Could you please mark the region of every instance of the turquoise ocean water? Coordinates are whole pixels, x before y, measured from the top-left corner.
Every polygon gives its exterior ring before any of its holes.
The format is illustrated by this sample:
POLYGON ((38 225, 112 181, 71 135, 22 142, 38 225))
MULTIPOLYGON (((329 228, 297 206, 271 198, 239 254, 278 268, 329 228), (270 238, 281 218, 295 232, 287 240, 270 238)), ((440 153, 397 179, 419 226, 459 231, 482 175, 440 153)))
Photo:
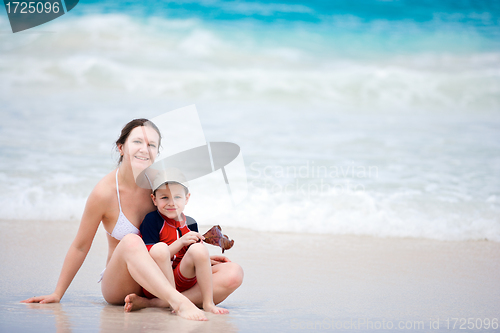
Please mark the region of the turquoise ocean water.
POLYGON ((249 192, 246 202, 213 219, 209 206, 189 212, 203 223, 267 230, 460 240, 500 239, 500 5, 495 1, 202 1, 81 1, 74 10, 56 20, 22 33, 12 34, 5 12, 0 14, 0 205, 3 218, 41 223, 53 219, 79 221, 87 195, 99 179, 116 165, 113 144, 122 126, 133 117, 153 117, 182 106, 196 103, 207 140, 235 142, 241 146, 247 169, 249 192))

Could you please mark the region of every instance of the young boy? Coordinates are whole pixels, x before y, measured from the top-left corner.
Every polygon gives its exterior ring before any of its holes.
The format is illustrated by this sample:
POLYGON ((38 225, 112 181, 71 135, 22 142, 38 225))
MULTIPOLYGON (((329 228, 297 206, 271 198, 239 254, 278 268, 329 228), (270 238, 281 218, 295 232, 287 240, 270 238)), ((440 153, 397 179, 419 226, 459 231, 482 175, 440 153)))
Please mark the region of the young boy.
MULTIPOLYGON (((230 312, 226 309, 215 306, 213 299, 212 274, 211 262, 208 251, 201 241, 204 237, 198 233, 197 225, 193 218, 187 217, 183 214, 184 207, 188 203, 190 195, 188 188, 179 182, 166 182, 153 189, 152 200, 157 210, 147 214, 140 227, 142 237, 151 255, 171 283, 180 292, 191 289, 197 282, 200 286, 203 302, 203 310, 217 314, 224 314, 230 312), (165 266, 172 264, 172 269, 165 266)), ((155 298, 147 290, 143 290, 147 298, 155 298)))

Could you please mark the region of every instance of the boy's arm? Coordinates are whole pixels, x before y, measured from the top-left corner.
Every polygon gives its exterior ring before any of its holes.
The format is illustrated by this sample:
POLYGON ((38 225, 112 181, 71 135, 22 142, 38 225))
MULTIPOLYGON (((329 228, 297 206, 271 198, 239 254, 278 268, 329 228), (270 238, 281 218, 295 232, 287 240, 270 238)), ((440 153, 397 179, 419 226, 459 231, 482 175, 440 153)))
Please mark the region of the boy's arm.
POLYGON ((169 245, 170 252, 172 256, 178 253, 184 246, 188 246, 192 244, 200 241, 204 239, 204 237, 200 234, 198 232, 190 231, 169 245))
POLYGON ((182 239, 178 239, 172 243, 168 245, 170 252, 172 258, 175 255, 184 247, 182 239))
POLYGON ((156 216, 157 215, 156 210, 146 215, 140 227, 141 236, 148 250, 149 251, 153 245, 160 241, 160 233, 163 222, 163 220, 160 221, 156 216))
MULTIPOLYGON (((183 247, 199 241, 202 238, 198 237, 201 235, 194 235, 191 232, 184 235, 169 245, 170 252, 173 254, 177 254, 183 247)), ((188 216, 186 216, 186 224, 189 230, 198 233, 198 227, 196 222, 192 217, 188 216)))

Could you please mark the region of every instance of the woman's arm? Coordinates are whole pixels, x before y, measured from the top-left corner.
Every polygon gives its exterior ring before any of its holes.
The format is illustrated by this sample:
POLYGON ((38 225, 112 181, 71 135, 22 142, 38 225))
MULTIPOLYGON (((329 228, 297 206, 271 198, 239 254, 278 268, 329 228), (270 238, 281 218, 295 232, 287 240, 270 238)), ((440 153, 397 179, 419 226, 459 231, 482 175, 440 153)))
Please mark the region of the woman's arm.
POLYGON ((90 195, 87 201, 79 228, 78 232, 67 253, 63 265, 54 293, 47 295, 29 298, 23 301, 25 303, 48 303, 59 302, 65 293, 70 284, 83 263, 90 248, 105 210, 105 201, 98 191, 96 187, 90 195))

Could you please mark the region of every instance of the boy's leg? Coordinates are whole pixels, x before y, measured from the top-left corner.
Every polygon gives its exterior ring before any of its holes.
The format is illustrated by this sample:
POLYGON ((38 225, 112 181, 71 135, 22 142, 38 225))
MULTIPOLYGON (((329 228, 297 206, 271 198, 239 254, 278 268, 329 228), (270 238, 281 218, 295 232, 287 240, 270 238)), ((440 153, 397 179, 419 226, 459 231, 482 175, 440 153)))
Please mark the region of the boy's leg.
POLYGON ((175 282, 171 262, 171 254, 169 248, 167 244, 162 242, 159 242, 151 247, 149 252, 154 261, 156 262, 170 283, 175 289, 175 282))
POLYGON ((196 243, 191 245, 179 264, 179 271, 184 277, 189 279, 196 277, 201 291, 203 307, 204 310, 218 314, 224 314, 230 312, 227 310, 222 308, 216 307, 213 300, 212 269, 209 254, 207 248, 201 243, 196 243))

